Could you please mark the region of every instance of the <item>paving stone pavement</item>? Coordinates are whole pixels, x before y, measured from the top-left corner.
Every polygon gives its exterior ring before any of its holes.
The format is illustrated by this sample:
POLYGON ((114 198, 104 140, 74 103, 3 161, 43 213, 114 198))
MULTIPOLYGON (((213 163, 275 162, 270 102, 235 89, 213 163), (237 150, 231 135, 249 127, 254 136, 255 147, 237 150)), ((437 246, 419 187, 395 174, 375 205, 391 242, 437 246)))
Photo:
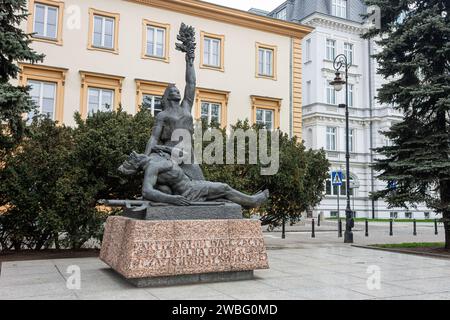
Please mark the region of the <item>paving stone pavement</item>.
POLYGON ((118 276, 102 262, 96 258, 27 261, 19 262, 6 262, 2 264, 0 276, 0 299, 98 299, 129 299, 152 300, 166 299, 199 300, 232 300, 236 299, 255 300, 278 299, 289 300, 304 300, 315 299, 332 300, 336 299, 355 300, 378 299, 409 299, 413 300, 436 299, 450 299, 450 261, 433 258, 364 249, 336 243, 303 243, 300 247, 272 250, 268 250, 270 269, 255 272, 255 280, 249 281, 190 285, 160 288, 135 288, 118 276), (66 285, 71 276, 67 268, 73 265, 79 266, 81 271, 81 290, 69 290, 66 285), (368 287, 367 282, 372 283, 378 271, 380 276, 380 287, 368 287))

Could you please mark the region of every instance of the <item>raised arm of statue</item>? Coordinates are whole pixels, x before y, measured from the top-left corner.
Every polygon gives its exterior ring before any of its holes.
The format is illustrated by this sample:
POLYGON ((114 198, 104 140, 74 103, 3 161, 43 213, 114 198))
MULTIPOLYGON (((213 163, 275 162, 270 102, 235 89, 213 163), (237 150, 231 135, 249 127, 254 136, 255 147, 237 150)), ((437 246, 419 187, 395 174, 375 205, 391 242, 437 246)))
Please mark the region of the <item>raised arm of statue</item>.
POLYGON ((194 102, 196 87, 196 77, 194 63, 195 57, 195 53, 186 53, 186 85, 184 93, 184 98, 181 105, 183 109, 188 110, 186 111, 191 112, 194 102))
POLYGON ((195 41, 195 30, 192 26, 188 26, 182 23, 177 39, 182 42, 176 44, 176 49, 186 54, 186 86, 184 94, 184 98, 181 107, 187 111, 191 112, 192 107, 194 102, 196 85, 196 80, 195 69, 194 65, 196 44, 195 41))

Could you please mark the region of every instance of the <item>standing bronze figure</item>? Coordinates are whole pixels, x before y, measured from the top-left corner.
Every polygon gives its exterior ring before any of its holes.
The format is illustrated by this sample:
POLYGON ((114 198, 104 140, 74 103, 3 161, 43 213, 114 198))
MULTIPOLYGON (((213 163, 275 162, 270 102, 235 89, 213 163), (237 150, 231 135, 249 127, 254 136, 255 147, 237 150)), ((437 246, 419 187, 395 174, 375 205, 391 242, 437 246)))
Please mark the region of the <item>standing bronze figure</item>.
MULTIPOLYGON (((186 61, 186 85, 183 99, 181 102, 181 95, 179 89, 173 84, 168 86, 162 98, 162 109, 164 110, 157 115, 154 128, 146 149, 145 154, 149 156, 157 145, 167 146, 165 149, 171 152, 172 148, 179 144, 181 141, 172 141, 172 135, 176 129, 186 130, 191 135, 191 142, 194 130, 192 112, 192 108, 194 103, 196 87, 196 77, 194 64, 196 44, 195 41, 195 30, 192 26, 187 26, 183 23, 180 28, 180 32, 177 39, 182 42, 176 44, 177 50, 185 53, 186 61)), ((182 163, 180 165, 187 176, 194 180, 205 180, 202 171, 199 165, 194 163, 194 155, 191 151, 191 164, 182 163)))

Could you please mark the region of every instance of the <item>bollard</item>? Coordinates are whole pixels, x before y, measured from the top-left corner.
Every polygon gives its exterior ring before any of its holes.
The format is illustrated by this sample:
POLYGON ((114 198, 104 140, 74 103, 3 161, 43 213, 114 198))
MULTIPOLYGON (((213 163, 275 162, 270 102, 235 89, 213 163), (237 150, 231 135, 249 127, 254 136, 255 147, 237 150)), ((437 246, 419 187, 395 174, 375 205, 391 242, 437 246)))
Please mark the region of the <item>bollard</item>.
POLYGON ((390 219, 390 234, 388 235, 393 236, 393 219, 390 219))
POLYGON ((319 214, 318 217, 318 222, 317 226, 320 227, 321 223, 321 214, 319 214))
POLYGON ((437 220, 436 218, 434 222, 435 230, 435 235, 438 235, 438 225, 437 220))
POLYGON ((366 219, 365 222, 365 236, 368 237, 369 236, 368 223, 368 219, 366 219))
POLYGON ((315 221, 316 220, 312 219, 312 238, 315 238, 315 221))
POLYGON ((338 224, 338 237, 341 238, 342 238, 342 221, 343 220, 339 219, 338 224))
POLYGON ((414 219, 413 224, 413 235, 416 236, 417 236, 417 224, 416 219, 414 219))
POLYGON ((282 239, 285 239, 286 238, 285 227, 286 222, 285 218, 283 218, 282 227, 282 239))

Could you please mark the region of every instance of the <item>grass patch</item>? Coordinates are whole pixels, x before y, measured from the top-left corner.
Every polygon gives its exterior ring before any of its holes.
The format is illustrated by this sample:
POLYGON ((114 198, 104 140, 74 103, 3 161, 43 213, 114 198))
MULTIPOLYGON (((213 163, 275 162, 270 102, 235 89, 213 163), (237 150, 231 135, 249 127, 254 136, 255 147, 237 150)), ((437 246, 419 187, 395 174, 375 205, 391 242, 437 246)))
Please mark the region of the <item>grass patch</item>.
MULTIPOLYGON (((404 223, 413 223, 414 219, 394 219, 393 222, 404 223)), ((433 219, 416 219, 416 222, 421 223, 434 223, 435 220, 433 219)), ((370 222, 390 222, 390 219, 367 219, 370 222)), ((366 218, 355 218, 354 221, 357 222, 364 222, 366 221, 366 218)), ((332 220, 336 221, 338 219, 336 218, 326 218, 326 220, 332 220)), ((344 218, 341 218, 344 222, 345 218, 346 217, 342 217, 344 218)))
POLYGON ((374 247, 385 248, 436 248, 436 247, 440 248, 444 248, 445 247, 445 243, 441 242, 437 242, 433 243, 410 243, 390 244, 377 244, 373 245, 374 247))

